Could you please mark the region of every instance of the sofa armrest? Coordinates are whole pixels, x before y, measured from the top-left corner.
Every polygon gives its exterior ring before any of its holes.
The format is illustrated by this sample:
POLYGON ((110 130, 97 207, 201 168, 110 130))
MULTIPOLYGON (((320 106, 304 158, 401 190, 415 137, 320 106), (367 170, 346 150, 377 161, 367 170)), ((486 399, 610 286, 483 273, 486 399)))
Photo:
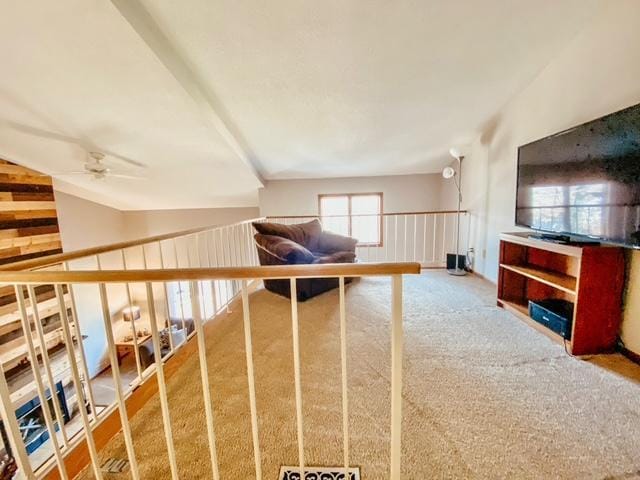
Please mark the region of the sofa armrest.
POLYGON ((254 238, 259 248, 287 264, 308 264, 312 263, 315 257, 311 252, 301 245, 293 241, 282 237, 271 235, 256 234, 254 238))
POLYGON ((356 246, 358 241, 354 238, 323 231, 319 236, 318 243, 318 251, 324 253, 329 254, 339 252, 355 252, 356 246))

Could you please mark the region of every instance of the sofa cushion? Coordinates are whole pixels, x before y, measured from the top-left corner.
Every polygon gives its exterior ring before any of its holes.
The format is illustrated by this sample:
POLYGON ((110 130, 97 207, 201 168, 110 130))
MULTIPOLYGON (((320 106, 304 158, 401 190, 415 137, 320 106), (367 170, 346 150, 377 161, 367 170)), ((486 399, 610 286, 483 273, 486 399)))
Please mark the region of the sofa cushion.
POLYGON ((253 222, 252 224, 258 233, 265 235, 279 236, 295 242, 303 246, 309 250, 314 251, 318 249, 318 242, 322 229, 321 222, 317 219, 305 223, 288 225, 266 222, 253 222))
POLYGON ((357 240, 353 238, 328 232, 321 232, 318 238, 317 249, 312 251, 316 251, 324 253, 345 252, 354 252, 357 244, 357 240))
POLYGON ((296 242, 280 236, 270 235, 264 235, 259 233, 254 236, 255 240, 259 247, 276 257, 280 260, 288 264, 308 264, 313 262, 314 256, 308 249, 296 242))
POLYGON ((315 264, 340 263, 353 263, 355 260, 355 253, 351 251, 339 251, 341 252, 336 252, 326 255, 317 256, 313 262, 315 264))

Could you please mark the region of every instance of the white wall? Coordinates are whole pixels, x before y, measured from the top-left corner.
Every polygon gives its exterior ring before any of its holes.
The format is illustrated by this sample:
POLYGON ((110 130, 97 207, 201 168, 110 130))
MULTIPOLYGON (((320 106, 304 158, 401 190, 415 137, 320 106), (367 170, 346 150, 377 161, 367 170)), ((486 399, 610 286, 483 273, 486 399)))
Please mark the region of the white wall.
POLYGON ((313 215, 318 215, 318 195, 336 193, 368 193, 383 192, 384 213, 415 211, 436 210, 440 209, 440 197, 443 180, 440 174, 420 174, 414 175, 317 179, 285 180, 268 181, 265 188, 260 189, 259 196, 260 214, 264 216, 313 215))
MULTIPOLYGON (((124 215, 121 211, 58 191, 55 191, 55 198, 63 249, 66 252, 119 242, 127 239, 124 215)), ((99 294, 97 285, 79 285, 73 287, 82 334, 87 336, 83 343, 86 352, 89 374, 93 376, 108 365, 106 341, 99 294)), ((110 286, 109 297, 111 310, 114 314, 124 306, 126 299, 122 291, 114 291, 110 286)), ((71 269, 92 270, 98 268, 94 257, 70 262, 71 269)), ((103 258, 102 268, 121 268, 121 265, 112 262, 110 258, 103 258)))
POLYGON ((240 207, 238 208, 214 208, 171 210, 135 211, 124 211, 124 218, 127 234, 130 238, 141 238, 180 231, 203 226, 232 224, 244 220, 255 218, 259 217, 259 209, 255 207, 240 207))
MULTIPOLYGON (((515 231, 514 218, 517 151, 518 146, 640 102, 640 2, 633 0, 619 0, 605 3, 602 11, 540 74, 528 87, 509 102, 484 129, 473 145, 470 157, 465 162, 463 184, 464 207, 472 211, 475 218, 472 240, 478 254, 476 270, 495 282, 497 275, 499 232, 515 231)), ((622 337, 629 349, 640 353, 640 252, 629 253, 630 263, 622 337)))
MULTIPOLYGON (((438 211, 452 209, 457 206, 455 183, 443 179, 440 173, 433 174, 342 178, 287 180, 270 181, 259 193, 261 216, 277 216, 318 215, 318 195, 323 194, 350 193, 383 193, 383 213, 438 211)), ((386 216, 383 222, 383 247, 358 247, 357 256, 367 261, 417 261, 428 267, 443 265, 445 253, 453 251, 455 226, 455 219, 453 215, 439 216, 436 220, 432 215, 386 216)), ((466 251, 466 244, 462 243, 460 252, 466 251)), ((463 219, 462 229, 467 221, 463 219)))
POLYGON ((126 239, 125 217, 121 211, 55 190, 55 198, 63 250, 66 252, 108 244, 122 241, 126 239))

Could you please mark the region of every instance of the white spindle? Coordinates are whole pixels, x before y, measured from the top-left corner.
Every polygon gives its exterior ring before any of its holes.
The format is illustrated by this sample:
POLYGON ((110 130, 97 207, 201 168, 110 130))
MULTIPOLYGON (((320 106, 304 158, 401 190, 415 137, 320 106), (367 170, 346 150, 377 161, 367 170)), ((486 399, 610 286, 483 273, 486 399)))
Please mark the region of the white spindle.
POLYGON ((417 244, 417 215, 414 214, 413 217, 413 256, 411 260, 412 261, 417 261, 417 256, 416 252, 417 244))
POLYGON ((197 339, 200 368, 203 393, 207 428, 210 458, 214 480, 219 480, 220 476, 217 456, 214 426, 214 418, 210 390, 205 338, 203 326, 203 316, 200 307, 198 281, 191 281, 190 286, 194 325, 197 339))
MULTIPOLYGON (((133 305, 131 292, 130 288, 130 284, 127 282, 125 286, 126 293, 129 310, 132 316, 130 324, 132 332, 133 340, 134 353, 136 365, 137 375, 139 380, 142 380, 142 371, 138 340, 136 325, 135 326, 136 321, 133 317, 133 305)), ((124 270, 127 270, 127 266, 126 257, 124 249, 121 249, 121 257, 124 270)))
POLYGON ((378 234, 379 242, 378 240, 377 245, 374 249, 374 254, 375 262, 379 262, 380 251, 382 247, 383 239, 382 220, 382 216, 380 215, 376 215, 377 227, 379 231, 379 236, 378 234))
MULTIPOLYGON (((164 306, 166 313, 166 317, 169 324, 169 335, 172 336, 171 333, 173 325, 169 298, 170 298, 168 286, 166 282, 163 282, 164 302, 164 306)), ((165 268, 165 264, 161 241, 158 242, 160 267, 163 271, 165 268)), ((184 315, 182 321, 182 328, 185 335, 187 331, 186 329, 184 315)))
MULTIPOLYGON (((198 268, 202 268, 201 255, 201 250, 200 246, 199 233, 195 233, 194 236, 196 255, 195 254, 196 265, 188 265, 191 267, 193 266, 198 268)), ((206 312, 204 301, 204 295, 197 295, 201 302, 200 307, 202 312, 206 312)), ((203 282, 198 280, 199 289, 203 288, 203 282)), ((192 316, 194 314, 192 308, 192 316)))
MULTIPOLYGON (((170 314, 168 306, 168 301, 166 304, 166 324, 168 324, 168 334, 169 348, 170 352, 174 352, 174 345, 173 336, 171 333, 171 325, 170 314)), ((146 248, 147 244, 143 244, 141 247, 142 249, 143 269, 147 271, 149 264, 147 257, 147 252, 146 248)), ((137 344, 137 338, 136 341, 137 344)))
POLYGON ((304 441, 303 426, 302 403, 302 390, 301 383, 300 360, 299 327, 297 297, 297 287, 295 278, 291 278, 290 282, 291 304, 292 331, 293 343, 294 377, 296 404, 296 417, 297 429, 298 451, 298 457, 301 479, 305 479, 304 468, 304 441))
POLYGON ((423 214, 423 237, 422 241, 423 245, 422 258, 422 265, 426 264, 426 249, 427 227, 427 214, 423 214))
MULTIPOLYGON (((216 315, 221 307, 220 303, 222 302, 222 291, 221 280, 213 280, 212 284, 215 288, 216 297, 218 300, 216 304, 215 313, 216 315)), ((220 266, 217 249, 216 238, 216 229, 211 230, 211 244, 213 251, 213 257, 214 265, 216 268, 220 266)))
POLYGON ((434 217, 433 232, 433 236, 432 243, 433 241, 432 250, 432 263, 435 264, 437 259, 436 254, 437 232, 437 219, 438 215, 434 213, 433 219, 434 217))
MULTIPOLYGON (((211 255, 211 251, 209 239, 209 231, 204 233, 204 240, 205 244, 204 247, 206 251, 207 262, 207 266, 211 269, 214 265, 211 255)), ((213 311, 212 316, 213 318, 217 313, 217 300, 216 295, 215 280, 211 278, 210 282, 210 286, 212 299, 212 307, 213 311)), ((207 320, 203 314, 203 316, 203 322, 207 320)))
MULTIPOLYGON (((233 285, 230 280, 223 280, 224 285, 226 294, 226 309, 227 313, 231 313, 230 304, 230 300, 232 296, 233 292, 233 285)), ((222 266, 228 266, 227 260, 227 256, 225 254, 224 244, 224 239, 223 235, 224 229, 220 228, 218 230, 220 234, 220 243, 219 241, 220 249, 220 258, 222 266)))
MULTIPOLYGON (((64 461, 60 448, 44 384, 42 378, 35 346, 33 341, 33 337, 25 304, 24 293, 21 286, 15 285, 15 291, 17 302, 19 308, 22 327, 28 354, 28 358, 36 385, 36 389, 39 396, 46 427, 52 444, 59 473, 62 479, 68 478, 64 461)), ((57 390, 54 388, 50 388, 51 402, 56 403, 57 390)), ((40 351, 46 351, 46 344, 40 343, 40 351)), ((37 312, 37 304, 32 303, 33 310, 37 312)), ((65 428, 61 422, 59 425, 60 429, 65 428)))
MULTIPOLYGON (((228 266, 237 266, 236 259, 236 252, 232 240, 232 231, 230 226, 225 229, 226 233, 226 238, 227 250, 229 257, 229 261, 228 266)), ((231 292, 233 297, 237 293, 238 289, 238 280, 234 281, 231 281, 231 292)))
MULTIPOLYGON (((122 383, 113 333, 107 295, 106 287, 104 283, 100 283, 99 288, 104 326, 108 352, 110 360, 116 396, 124 440, 130 468, 133 480, 139 480, 140 477, 136 458, 128 415, 125 402, 125 398, 122 383)), ((134 323, 133 318, 130 322, 134 323)))
MULTIPOLYGON (((33 319, 36 329, 39 345, 46 345, 44 330, 37 307, 37 297, 33 285, 28 285, 28 293, 33 311, 33 319)), ((64 446, 68 445, 69 441, 66 430, 62 411, 59 398, 55 395, 52 395, 52 403, 60 431, 62 435, 62 442, 64 446)), ((50 358, 46 348, 41 348, 41 354, 46 377, 51 392, 56 392, 56 386, 54 377, 51 368, 50 358)), ((77 317, 74 317, 77 323, 77 317)))
POLYGON ((389 216, 387 215, 385 216, 384 217, 384 238, 385 250, 384 254, 385 262, 389 262, 389 232, 388 234, 389 228, 388 229, 389 220, 389 216))
POLYGON ((339 277, 339 300, 340 322, 341 359, 342 396, 342 405, 343 449, 344 477, 347 480, 349 472, 349 426, 348 403, 347 353, 347 344, 345 292, 345 284, 344 277, 339 277))
POLYGON ((243 317, 247 371, 252 429, 252 435, 256 476, 256 480, 262 480, 261 459, 261 455, 259 443, 257 409, 255 387, 254 365, 253 360, 251 329, 247 281, 242 279, 241 293, 242 297, 243 317))
POLYGON ((402 363, 403 357, 402 292, 402 275, 394 275, 392 278, 392 315, 391 328, 392 334, 391 351, 391 433, 390 476, 391 480, 400 480, 401 464, 401 435, 402 413, 402 363))
POLYGON ((10 447, 19 472, 24 478, 31 479, 35 478, 22 437, 13 406, 2 362, 0 362, 0 413, 8 434, 9 445, 4 448, 10 447))
MULTIPOLYGON (((180 309, 181 317, 183 328, 185 328, 185 317, 183 301, 182 292, 182 288, 181 283, 178 281, 176 282, 177 286, 178 300, 180 309)), ((173 249, 175 260, 175 269, 181 268, 179 266, 179 260, 176 240, 174 237, 173 242, 173 249)))
POLYGON ((447 215, 443 213, 443 224, 442 245, 442 260, 446 262, 446 239, 447 215))
POLYGON ((146 285, 147 301, 150 320, 150 327, 154 351, 154 356, 158 386, 162 417, 166 443, 172 479, 177 480, 178 478, 177 465, 174 446, 170 416, 166 384, 159 337, 152 284, 148 281, 146 285))
MULTIPOLYGON (((69 321, 66 306, 64 303, 64 293, 61 284, 55 285, 55 291, 58 302, 61 323, 64 341, 70 363, 70 367, 77 398, 78 406, 80 412, 85 434, 85 438, 87 445, 95 478, 99 480, 103 479, 100 467, 99 459, 85 405, 85 398, 79 371, 75 359, 75 354, 71 332, 69 326, 69 321)), ((89 383, 89 377, 85 380, 89 383)))
POLYGON ((408 247, 408 235, 407 231, 408 217, 407 215, 403 215, 404 221, 404 228, 403 249, 403 257, 404 261, 407 261, 408 247))
MULTIPOLYGON (((87 380, 87 397, 91 411, 91 415, 94 421, 97 421, 97 414, 93 392, 89 379, 90 379, 88 368, 88 364, 84 344, 80 321, 77 308, 73 286, 69 283, 67 286, 71 302, 72 316, 74 320, 74 326, 80 352, 80 362, 82 373, 87 380)), ((63 265, 63 270, 69 271, 67 261, 63 265)), ((36 298, 34 293, 32 300, 36 298)))
POLYGON ((397 255, 398 237, 398 228, 397 223, 398 215, 394 215, 394 254, 393 261, 396 262, 398 257, 397 255))
POLYGON ((245 253, 244 256, 244 265, 249 267, 250 263, 250 246, 247 240, 248 236, 249 238, 249 233, 247 228, 248 224, 244 222, 241 226, 241 233, 243 249, 245 253))

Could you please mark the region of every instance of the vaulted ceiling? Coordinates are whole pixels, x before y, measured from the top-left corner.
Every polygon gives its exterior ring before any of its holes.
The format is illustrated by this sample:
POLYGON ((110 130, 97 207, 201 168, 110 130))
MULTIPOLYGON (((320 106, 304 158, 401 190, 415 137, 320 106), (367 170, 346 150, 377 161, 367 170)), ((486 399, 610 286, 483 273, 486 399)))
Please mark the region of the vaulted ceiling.
POLYGON ((173 208, 256 205, 258 188, 270 179, 406 174, 436 172, 447 162, 448 147, 468 143, 514 94, 524 88, 597 12, 605 0, 418 0, 414 1, 282 0, 274 2, 223 0, 60 0, 8 2, 0 16, 0 156, 55 175, 60 189, 122 209, 173 208), (104 178, 65 174, 82 168, 87 149, 112 153, 105 158, 115 172, 140 178, 104 178))

